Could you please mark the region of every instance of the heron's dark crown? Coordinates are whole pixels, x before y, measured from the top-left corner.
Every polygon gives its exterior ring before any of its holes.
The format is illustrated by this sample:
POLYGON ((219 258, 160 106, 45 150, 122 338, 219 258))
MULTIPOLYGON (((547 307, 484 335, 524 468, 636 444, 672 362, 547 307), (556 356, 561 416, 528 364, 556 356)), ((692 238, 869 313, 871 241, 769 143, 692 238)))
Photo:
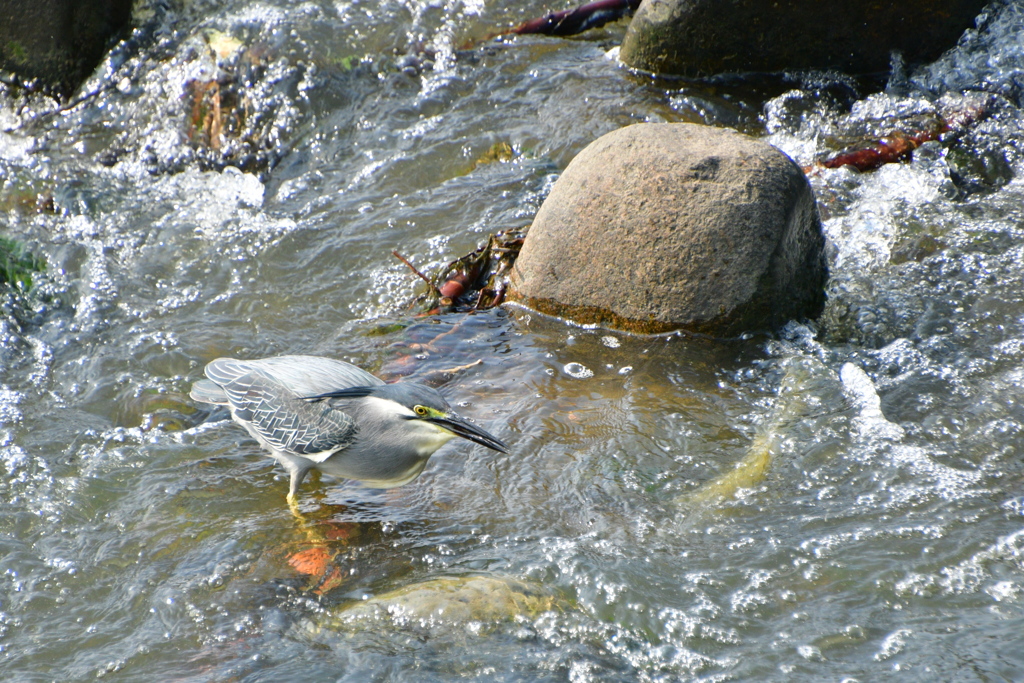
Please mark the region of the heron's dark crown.
POLYGON ((370 397, 393 401, 412 411, 417 406, 424 406, 442 414, 447 414, 452 411, 451 407, 438 391, 428 386, 411 382, 402 382, 398 383, 350 387, 313 396, 303 396, 305 400, 316 401, 326 399, 356 399, 370 397))
POLYGON ((399 382, 399 383, 380 385, 371 387, 368 395, 394 401, 411 410, 417 405, 421 405, 443 413, 451 412, 451 408, 445 399, 436 389, 421 384, 410 382, 399 382))

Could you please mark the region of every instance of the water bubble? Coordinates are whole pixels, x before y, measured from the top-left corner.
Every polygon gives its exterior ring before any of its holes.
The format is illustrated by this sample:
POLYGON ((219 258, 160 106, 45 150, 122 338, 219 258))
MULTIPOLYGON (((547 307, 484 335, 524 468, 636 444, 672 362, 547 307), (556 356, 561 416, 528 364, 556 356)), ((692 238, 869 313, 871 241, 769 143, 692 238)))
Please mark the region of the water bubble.
POLYGON ((589 368, 577 362, 572 362, 565 365, 563 369, 566 373, 575 378, 584 379, 592 377, 593 373, 589 368))
POLYGON ((889 659, 903 651, 905 647, 907 638, 912 634, 912 630, 900 628, 896 630, 885 637, 878 652, 874 656, 875 661, 882 661, 889 659))
POLYGON ((809 661, 823 661, 823 657, 820 651, 817 647, 810 645, 801 645, 797 647, 797 651, 800 656, 809 661))
POLYGON ((601 338, 601 342, 607 347, 612 348, 617 348, 621 346, 621 343, 619 339, 613 336, 608 335, 601 338))
POLYGON ((1020 591, 1012 581, 1000 581, 984 590, 998 602, 1015 599, 1020 591))

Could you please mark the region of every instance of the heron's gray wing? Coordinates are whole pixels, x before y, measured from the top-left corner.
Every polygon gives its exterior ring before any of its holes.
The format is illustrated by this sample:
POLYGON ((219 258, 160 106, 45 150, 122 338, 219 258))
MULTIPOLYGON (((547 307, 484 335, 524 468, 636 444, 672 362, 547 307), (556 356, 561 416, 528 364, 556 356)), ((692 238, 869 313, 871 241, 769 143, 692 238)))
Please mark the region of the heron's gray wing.
POLYGON ((328 358, 312 356, 280 356, 249 362, 253 365, 259 367, 293 391, 298 396, 309 396, 352 387, 383 385, 383 381, 362 369, 348 363, 328 358))
MULTIPOLYGON (((351 443, 355 439, 356 429, 354 421, 349 415, 324 403, 311 403, 301 400, 291 386, 285 383, 279 374, 272 374, 263 361, 240 361, 232 359, 219 359, 206 366, 206 375, 222 388, 232 408, 235 418, 246 423, 271 447, 320 462, 351 443)), ((307 388, 300 380, 300 388, 307 388)))

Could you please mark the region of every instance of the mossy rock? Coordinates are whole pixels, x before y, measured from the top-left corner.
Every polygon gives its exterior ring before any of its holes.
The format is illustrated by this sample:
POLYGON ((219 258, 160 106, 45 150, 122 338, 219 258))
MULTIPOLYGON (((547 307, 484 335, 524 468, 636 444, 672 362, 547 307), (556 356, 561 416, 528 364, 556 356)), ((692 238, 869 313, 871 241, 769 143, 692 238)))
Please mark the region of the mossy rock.
POLYGON ((22 244, 12 239, 0 237, 0 287, 6 286, 13 287, 26 292, 32 288, 34 276, 45 271, 46 264, 45 260, 28 252, 22 244))

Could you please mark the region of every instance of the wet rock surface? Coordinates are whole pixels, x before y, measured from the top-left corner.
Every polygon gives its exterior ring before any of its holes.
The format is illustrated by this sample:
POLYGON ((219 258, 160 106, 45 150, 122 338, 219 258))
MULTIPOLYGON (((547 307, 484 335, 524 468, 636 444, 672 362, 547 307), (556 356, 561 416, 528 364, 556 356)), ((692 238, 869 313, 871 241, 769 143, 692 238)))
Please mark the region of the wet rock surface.
POLYGON ((98 64, 112 38, 125 27, 131 16, 132 3, 128 0, 13 0, 0 3, 0 69, 12 72, 25 81, 38 79, 41 85, 65 94, 70 93, 98 64))
POLYGON ((511 274, 512 298, 540 311, 586 324, 594 323, 646 334, 678 329, 723 336, 774 327, 793 318, 815 317, 823 307, 826 272, 823 236, 814 197, 803 173, 787 156, 766 143, 729 130, 689 124, 641 124, 617 130, 594 141, 570 163, 539 210, 511 274))
POLYGON ((463 625, 473 622, 495 623, 511 620, 518 616, 532 617, 555 607, 555 598, 526 583, 509 577, 469 576, 433 579, 394 590, 366 600, 349 604, 340 610, 327 626, 333 628, 358 625, 370 621, 386 620, 398 626, 421 627, 448 625, 463 625))
POLYGON ((837 69, 851 73, 868 73, 889 71, 892 51, 899 51, 907 62, 931 61, 953 46, 987 4, 984 0, 957 0, 941 3, 919 0, 897 3, 879 3, 851 0, 825 3, 814 0, 790 0, 770 3, 757 0, 740 0, 724 3, 713 0, 646 0, 635 14, 622 44, 621 59, 632 67, 659 73, 698 76, 729 72, 770 72, 791 69, 837 69))

